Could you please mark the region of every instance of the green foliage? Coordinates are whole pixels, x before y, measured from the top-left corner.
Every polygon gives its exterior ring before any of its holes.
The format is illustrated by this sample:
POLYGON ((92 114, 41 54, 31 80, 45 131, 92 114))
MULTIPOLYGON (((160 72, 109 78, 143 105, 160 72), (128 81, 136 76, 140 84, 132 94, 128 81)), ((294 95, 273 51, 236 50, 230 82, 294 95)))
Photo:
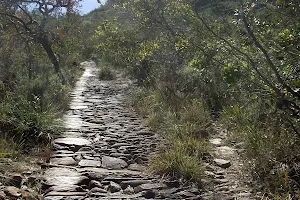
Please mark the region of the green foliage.
POLYGON ((149 127, 165 134, 167 141, 167 148, 157 155, 152 158, 151 167, 155 173, 178 177, 183 177, 187 180, 193 180, 200 184, 201 184, 201 180, 203 171, 202 160, 207 154, 209 149, 204 137, 194 134, 200 129, 205 129, 205 125, 209 122, 210 117, 202 101, 195 99, 180 103, 182 104, 171 105, 170 102, 165 102, 160 92, 154 90, 150 91, 145 88, 137 88, 132 95, 131 101, 136 109, 142 114, 147 115, 147 119, 145 122, 149 127), (175 106, 178 111, 178 113, 174 113, 175 106))
POLYGON ((192 180, 196 181, 199 185, 201 184, 201 180, 203 173, 203 167, 200 162, 198 158, 194 156, 190 156, 186 150, 186 148, 184 142, 180 141, 177 143, 173 144, 171 148, 166 150, 152 158, 151 163, 151 168, 157 173, 164 175, 168 175, 168 176, 180 178, 183 177, 188 180, 192 180))
POLYGON ((277 113, 272 112, 269 106, 270 102, 262 99, 260 103, 256 100, 243 107, 235 106, 225 109, 223 113, 221 122, 231 129, 235 141, 243 141, 246 150, 245 155, 251 162, 253 168, 254 176, 264 182, 269 190, 279 193, 287 191, 294 193, 293 185, 298 184, 299 182, 299 177, 292 175, 291 171, 296 169, 293 163, 299 154, 299 135, 295 133, 296 129, 298 131, 300 127, 298 126, 291 126, 292 122, 285 114, 280 111, 277 113))
POLYGON ((21 148, 21 146, 17 144, 10 138, 2 138, 0 141, 0 159, 7 158, 15 158, 19 155, 21 148))
MULTIPOLYGON (((223 1, 217 0, 212 4, 207 1, 174 0, 150 1, 141 0, 139 1, 124 1, 108 8, 110 15, 105 18, 99 26, 94 38, 99 56, 106 61, 112 64, 126 69, 136 81, 137 85, 143 87, 137 89, 136 96, 132 101, 138 111, 148 116, 146 123, 152 128, 172 135, 183 140, 187 136, 194 138, 205 130, 212 116, 217 121, 221 115, 220 122, 233 131, 236 139, 244 142, 246 150, 245 158, 252 162, 254 178, 262 180, 271 192, 295 194, 295 190, 289 191, 292 185, 299 189, 299 181, 289 175, 296 163, 299 146, 300 95, 299 90, 299 59, 300 29, 299 2, 295 0, 265 1, 260 0, 240 1, 227 0, 223 1), (279 165, 287 166, 288 176, 284 170, 277 173, 279 165), (285 177, 293 181, 285 181, 285 177), (282 188, 278 192, 276 188, 282 188)), ((190 159, 178 144, 173 147, 170 141, 170 152, 163 153, 156 160, 156 170, 163 169, 163 173, 184 171, 185 161, 190 159), (166 157, 167 163, 158 162, 166 157), (179 159, 180 155, 184 156, 184 161, 179 159), (175 151, 172 155, 172 147, 175 151)))
MULTIPOLYGON (((0 137, 12 142, 19 146, 20 151, 27 150, 35 145, 49 143, 51 138, 56 134, 60 133, 59 127, 61 114, 68 108, 69 100, 69 93, 76 80, 80 75, 83 70, 76 65, 82 60, 81 53, 82 42, 80 42, 81 32, 77 25, 79 18, 75 15, 65 16, 49 17, 43 24, 45 29, 52 30, 47 39, 51 42, 51 50, 60 58, 59 62, 60 66, 59 72, 54 73, 53 66, 49 58, 48 52, 38 43, 31 39, 29 35, 20 36, 15 29, 8 26, 0 34, 0 68, 1 72, 0 77, 0 137)), ((36 13, 28 11, 37 18, 36 13)), ((1 18, 0 23, 6 20, 6 18, 1 18)), ((30 25, 33 29, 35 25, 30 25)))
POLYGON ((100 80, 112 80, 116 79, 116 72, 108 66, 105 65, 101 67, 100 66, 99 75, 100 80))

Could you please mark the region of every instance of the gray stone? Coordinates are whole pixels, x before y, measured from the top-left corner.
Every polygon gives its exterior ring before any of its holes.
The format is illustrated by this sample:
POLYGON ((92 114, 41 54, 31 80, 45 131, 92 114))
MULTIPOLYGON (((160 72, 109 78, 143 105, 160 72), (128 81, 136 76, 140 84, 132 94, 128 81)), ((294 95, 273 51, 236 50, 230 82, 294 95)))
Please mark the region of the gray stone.
POLYGON ((130 185, 122 192, 125 194, 134 194, 134 190, 130 185))
POLYGON ((147 199, 152 199, 156 197, 157 193, 157 191, 152 190, 148 190, 144 192, 143 197, 147 199))
POLYGON ((77 164, 81 167, 101 167, 101 161, 93 160, 82 160, 77 164))
POLYGON ((46 197, 59 196, 67 197, 72 196, 72 197, 77 196, 86 196, 86 192, 67 192, 69 191, 65 192, 61 192, 53 191, 45 195, 46 197))
POLYGON ((136 187, 140 185, 149 183, 152 181, 146 180, 137 180, 139 179, 135 180, 122 181, 120 184, 122 188, 126 188, 127 186, 136 187))
POLYGON ((105 156, 103 157, 102 158, 102 166, 103 168, 116 170, 126 168, 128 164, 123 160, 118 158, 108 157, 109 156, 105 156))
POLYGON ((5 193, 2 191, 0 191, 0 200, 6 200, 7 199, 5 193))
POLYGON ((65 157, 61 158, 53 158, 50 160, 50 164, 57 165, 64 165, 73 166, 77 164, 77 162, 71 157, 65 157))
POLYGON ((229 168, 231 166, 231 162, 227 160, 221 159, 214 159, 214 163, 218 166, 224 168, 229 168))
POLYGON ((90 192, 91 193, 107 193, 107 191, 105 189, 97 187, 95 187, 91 189, 90 192))
POLYGON ((58 186, 53 186, 48 189, 45 193, 48 193, 53 191, 60 192, 82 192, 86 191, 80 186, 76 185, 60 185, 58 186))
POLYGON ((17 187, 20 188, 24 179, 24 178, 23 176, 19 174, 17 174, 13 175, 10 179, 9 184, 17 187))
POLYGON ((17 188, 13 186, 9 186, 5 188, 4 191, 7 196, 15 198, 21 197, 22 193, 21 195, 21 189, 17 188))
POLYGON ((130 164, 128 167, 129 170, 136 171, 140 171, 140 172, 145 170, 145 167, 142 165, 135 163, 134 164, 130 164))
POLYGON ((89 140, 82 138, 57 138, 59 139, 55 139, 53 143, 56 144, 66 146, 70 146, 74 145, 77 146, 81 146, 79 147, 84 146, 91 145, 91 142, 89 140))
POLYGON ((164 189, 168 187, 164 184, 158 183, 149 183, 147 184, 143 184, 138 186, 134 189, 136 193, 138 193, 142 191, 157 189, 164 189))
POLYGON ((72 153, 74 154, 56 154, 52 155, 52 158, 59 158, 72 157, 76 155, 77 154, 72 153))
POLYGON ((81 175, 81 174, 74 170, 66 168, 51 168, 47 170, 44 175, 45 181, 46 181, 45 184, 51 186, 56 186, 75 185, 81 185, 89 181, 90 180, 86 177, 81 175))
POLYGON ((223 184, 229 182, 229 180, 227 179, 219 179, 215 178, 217 179, 213 179, 213 182, 217 184, 223 184))
POLYGON ((175 194, 185 199, 186 198, 194 197, 196 196, 192 193, 188 191, 184 191, 186 190, 182 191, 181 191, 175 194))
POLYGON ((220 138, 212 138, 214 139, 210 139, 209 142, 214 145, 219 146, 222 144, 222 139, 220 138))
POLYGON ((108 187, 108 190, 113 193, 121 191, 122 189, 120 185, 112 181, 111 181, 108 187))
POLYGON ((103 188, 102 184, 98 181, 92 180, 91 179, 89 186, 90 190, 91 189, 96 187, 97 188, 103 188))

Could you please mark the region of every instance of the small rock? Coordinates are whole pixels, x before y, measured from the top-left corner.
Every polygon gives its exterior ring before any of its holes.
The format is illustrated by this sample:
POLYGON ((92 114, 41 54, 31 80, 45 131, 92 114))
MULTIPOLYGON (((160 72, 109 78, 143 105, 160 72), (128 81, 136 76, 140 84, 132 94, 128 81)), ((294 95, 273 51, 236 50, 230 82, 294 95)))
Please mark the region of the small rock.
POLYGON ((204 171, 204 174, 209 177, 212 178, 216 177, 215 176, 215 173, 214 173, 210 171, 204 171))
POLYGON ((70 197, 68 198, 64 198, 67 199, 72 199, 74 200, 83 199, 82 197, 86 196, 86 192, 61 192, 53 191, 46 194, 46 196, 45 200, 47 199, 56 200, 53 196, 56 196, 61 198, 57 198, 58 200, 62 200, 61 196, 62 197, 70 197), (79 197, 81 198, 78 198, 79 197))
POLYGON ((225 175, 225 172, 223 171, 216 171, 215 174, 218 175, 225 175))
POLYGON ((53 191, 60 192, 82 192, 86 191, 80 186, 76 185, 60 185, 58 186, 53 186, 46 190, 45 193, 46 194, 53 191))
POLYGON ((89 147, 83 147, 79 149, 78 152, 89 152, 93 150, 89 147))
POLYGON ((164 184, 158 183, 149 183, 147 184, 143 184, 139 186, 138 186, 134 189, 136 193, 138 193, 142 191, 157 189, 163 189, 168 187, 164 184))
POLYGON ((93 187, 90 191, 90 193, 107 193, 107 191, 105 189, 96 187, 94 189, 93 187))
POLYGON ((186 190, 182 191, 177 193, 176 194, 185 199, 186 198, 194 197, 195 195, 192 193, 188 191, 184 191, 186 190))
POLYGON ((121 189, 122 189, 120 185, 116 183, 111 181, 109 187, 108 185, 108 190, 113 193, 121 191, 121 189))
POLYGON ((214 145, 218 146, 222 144, 222 139, 220 138, 213 138, 215 139, 210 139, 209 142, 214 145))
POLYGON ((50 161, 51 164, 56 165, 66 165, 73 166, 77 164, 77 162, 71 157, 66 157, 62 158, 52 158, 50 161))
POLYGON ((34 183, 39 180, 39 178, 35 176, 30 176, 27 178, 27 182, 30 183, 34 183))
POLYGON ((109 157, 107 156, 103 156, 102 159, 102 166, 103 168, 116 170, 126 168, 128 164, 123 160, 118 158, 109 157))
POLYGON ((83 138, 57 138, 59 139, 55 139, 53 143, 56 144, 64 146, 71 146, 73 145, 82 147, 83 146, 89 145, 92 143, 88 140, 83 138))
POLYGON ((136 171, 144 171, 145 169, 145 167, 141 165, 134 163, 135 164, 130 164, 128 167, 129 170, 136 171))
POLYGON ((227 179, 214 179, 213 181, 217 184, 221 184, 229 182, 229 180, 227 179))
POLYGON ((13 186, 10 186, 6 187, 4 191, 6 195, 12 197, 16 198, 21 197, 22 193, 21 195, 21 191, 20 189, 13 186))
POLYGON ((152 190, 148 190, 144 192, 146 193, 143 194, 143 197, 147 199, 151 199, 155 198, 156 194, 156 192, 152 190))
POLYGON ((244 193, 240 193, 234 196, 238 199, 244 197, 242 198, 249 197, 252 195, 252 194, 248 192, 242 192, 244 193))
POLYGON ((150 183, 150 181, 148 180, 129 180, 127 181, 122 181, 120 184, 122 188, 126 188, 127 186, 136 187, 143 184, 150 183))
POLYGON ((231 166, 231 162, 227 160, 221 159, 214 159, 214 163, 218 166, 223 168, 227 168, 231 166))
POLYGON ((82 160, 77 164, 81 167, 101 167, 101 162, 96 160, 89 160, 83 159, 85 160, 82 160))
POLYGON ((45 185, 52 186, 57 185, 55 186, 64 185, 88 185, 89 183, 89 178, 88 178, 85 176, 83 176, 75 170, 66 168, 50 168, 45 172, 44 176, 46 183, 45 181, 45 185))
POLYGON ((103 186, 99 181, 91 180, 89 184, 89 187, 90 189, 95 188, 103 188, 103 186))
POLYGON ((17 175, 13 175, 10 179, 9 184, 17 187, 20 188, 24 179, 25 178, 21 175, 19 174, 15 174, 17 175))
POLYGON ((4 192, 2 191, 0 191, 0 200, 5 200, 6 198, 6 196, 4 192))
POLYGON ((24 190, 21 190, 22 199, 29 200, 39 200, 37 198, 28 192, 24 190))
POLYGON ((134 194, 134 190, 130 185, 122 192, 125 194, 131 195, 129 194, 134 194))
POLYGON ((176 188, 180 187, 180 182, 177 180, 173 180, 171 181, 165 181, 165 183, 168 187, 172 188, 176 188))

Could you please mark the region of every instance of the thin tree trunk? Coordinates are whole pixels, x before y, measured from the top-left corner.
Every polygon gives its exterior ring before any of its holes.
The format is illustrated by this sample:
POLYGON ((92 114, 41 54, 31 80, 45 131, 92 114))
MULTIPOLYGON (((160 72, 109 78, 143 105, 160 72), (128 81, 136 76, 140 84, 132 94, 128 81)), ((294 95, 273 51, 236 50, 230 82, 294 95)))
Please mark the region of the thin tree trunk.
POLYGON ((42 46, 46 52, 48 57, 53 65, 54 67, 55 73, 59 73, 60 69, 59 63, 57 58, 52 49, 51 45, 48 40, 44 38, 40 38, 39 40, 38 38, 38 41, 42 46))

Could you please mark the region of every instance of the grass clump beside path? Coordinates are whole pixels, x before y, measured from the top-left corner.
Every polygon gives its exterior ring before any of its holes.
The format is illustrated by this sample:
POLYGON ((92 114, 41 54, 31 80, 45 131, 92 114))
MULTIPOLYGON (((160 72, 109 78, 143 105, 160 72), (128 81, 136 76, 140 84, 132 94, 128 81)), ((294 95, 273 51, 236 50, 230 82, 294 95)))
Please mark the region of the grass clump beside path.
POLYGON ((116 79, 116 73, 113 68, 109 66, 104 64, 105 65, 101 65, 100 67, 99 74, 99 79, 102 80, 112 80, 116 79))
POLYGON ((145 123, 147 125, 152 129, 162 133, 166 140, 166 144, 159 153, 152 157, 150 165, 153 172, 170 177, 182 178, 196 182, 200 185, 204 169, 203 164, 203 160, 207 157, 209 150, 206 138, 208 135, 207 124, 210 124, 210 118, 209 114, 206 110, 204 103, 199 99, 192 99, 183 101, 179 104, 169 104, 162 100, 159 92, 154 90, 140 89, 136 89, 132 96, 132 102, 137 111, 148 117, 145 123))

